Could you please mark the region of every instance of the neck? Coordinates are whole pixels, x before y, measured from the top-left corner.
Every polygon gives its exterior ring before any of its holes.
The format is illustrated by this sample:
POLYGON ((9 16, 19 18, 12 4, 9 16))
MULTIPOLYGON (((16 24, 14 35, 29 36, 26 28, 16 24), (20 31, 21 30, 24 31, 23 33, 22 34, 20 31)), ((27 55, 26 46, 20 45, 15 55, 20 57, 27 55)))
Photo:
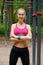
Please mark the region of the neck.
POLYGON ((21 26, 24 22, 21 21, 18 22, 21 26))

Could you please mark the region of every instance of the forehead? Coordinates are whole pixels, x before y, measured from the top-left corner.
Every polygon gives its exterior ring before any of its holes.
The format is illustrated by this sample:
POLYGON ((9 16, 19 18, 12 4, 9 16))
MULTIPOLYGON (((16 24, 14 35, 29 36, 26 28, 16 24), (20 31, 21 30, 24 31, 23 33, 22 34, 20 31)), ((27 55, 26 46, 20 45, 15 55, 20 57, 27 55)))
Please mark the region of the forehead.
POLYGON ((17 11, 19 12, 17 13, 21 13, 25 14, 25 11, 21 9, 17 11))

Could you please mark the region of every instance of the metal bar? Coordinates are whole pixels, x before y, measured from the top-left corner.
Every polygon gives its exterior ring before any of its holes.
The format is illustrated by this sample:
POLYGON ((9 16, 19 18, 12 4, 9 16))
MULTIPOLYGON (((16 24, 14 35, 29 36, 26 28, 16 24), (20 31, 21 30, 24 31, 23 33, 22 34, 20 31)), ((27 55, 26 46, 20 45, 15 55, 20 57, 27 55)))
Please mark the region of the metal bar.
POLYGON ((8 37, 8 32, 7 34, 8 26, 8 18, 7 7, 7 3, 5 3, 5 38, 7 41, 8 37))
POLYGON ((8 4, 6 5, 28 5, 28 3, 20 3, 12 4, 12 1, 11 3, 7 2, 8 4))
MULTIPOLYGON (((36 48, 36 16, 37 15, 33 16, 33 39, 32 50, 32 54, 33 52, 32 57, 32 65, 35 65, 35 60, 36 48)), ((36 14, 36 0, 33 0, 33 14, 36 14)))
MULTIPOLYGON (((15 1, 4 1, 7 2, 13 2, 14 4, 15 1)), ((16 2, 20 3, 20 1, 18 1, 16 2)), ((23 1, 22 3, 24 3, 23 1)), ((28 2, 27 1, 27 3, 28 3, 28 2)), ((30 2, 29 1, 29 3, 30 3, 30 2)))
POLYGON ((14 4, 14 2, 15 1, 4 1, 9 4, 6 5, 28 5, 30 2, 29 3, 27 2, 28 3, 22 2, 21 4, 18 0, 18 3, 14 4), (13 4, 12 4, 12 3, 13 3, 13 4))
MULTIPOLYGON (((14 5, 24 4, 28 5, 30 3, 18 3, 14 4, 11 5, 14 5)), ((8 3, 10 2, 6 2, 8 3)), ((12 3, 11 1, 10 3, 12 3)), ((9 5, 11 4, 7 4, 9 5)))
POLYGON ((30 24, 30 20, 32 19, 30 19, 31 11, 31 0, 28 0, 27 7, 27 24, 30 24))
MULTIPOLYGON (((37 65, 41 65, 41 15, 39 13, 37 17, 38 17, 38 34, 37 45, 37 65)), ((38 0, 38 11, 41 11, 41 0, 38 0)))

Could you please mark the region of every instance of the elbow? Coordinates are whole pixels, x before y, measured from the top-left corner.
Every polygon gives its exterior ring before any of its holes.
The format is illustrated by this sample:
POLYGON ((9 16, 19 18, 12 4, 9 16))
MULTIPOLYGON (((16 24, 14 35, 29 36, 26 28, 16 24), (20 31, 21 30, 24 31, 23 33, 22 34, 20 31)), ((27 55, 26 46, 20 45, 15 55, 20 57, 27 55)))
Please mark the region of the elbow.
POLYGON ((27 38, 31 41, 32 41, 32 37, 27 38))
POLYGON ((10 34, 9 40, 12 41, 12 38, 10 34))
POLYGON ((30 41, 32 41, 32 37, 28 39, 30 39, 30 41))
POLYGON ((32 41, 32 38, 30 38, 30 41, 32 41))
POLYGON ((12 38, 10 36, 9 40, 12 41, 12 38))

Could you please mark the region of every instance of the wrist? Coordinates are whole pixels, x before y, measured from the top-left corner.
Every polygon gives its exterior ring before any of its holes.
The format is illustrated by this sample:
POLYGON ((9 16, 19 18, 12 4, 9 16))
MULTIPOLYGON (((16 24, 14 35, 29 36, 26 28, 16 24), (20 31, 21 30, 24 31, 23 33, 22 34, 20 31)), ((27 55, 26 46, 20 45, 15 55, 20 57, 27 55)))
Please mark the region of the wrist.
POLYGON ((18 37, 19 41, 21 38, 19 35, 18 37))

